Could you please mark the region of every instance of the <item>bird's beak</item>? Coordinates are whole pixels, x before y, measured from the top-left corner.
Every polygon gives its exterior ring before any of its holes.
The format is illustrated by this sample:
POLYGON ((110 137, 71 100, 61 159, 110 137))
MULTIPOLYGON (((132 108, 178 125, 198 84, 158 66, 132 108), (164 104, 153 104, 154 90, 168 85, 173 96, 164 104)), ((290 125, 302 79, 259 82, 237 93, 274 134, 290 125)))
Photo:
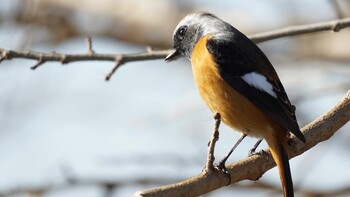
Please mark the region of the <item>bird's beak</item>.
POLYGON ((175 49, 175 50, 168 55, 167 56, 165 59, 165 61, 169 62, 173 60, 175 60, 180 57, 180 55, 179 51, 175 49))

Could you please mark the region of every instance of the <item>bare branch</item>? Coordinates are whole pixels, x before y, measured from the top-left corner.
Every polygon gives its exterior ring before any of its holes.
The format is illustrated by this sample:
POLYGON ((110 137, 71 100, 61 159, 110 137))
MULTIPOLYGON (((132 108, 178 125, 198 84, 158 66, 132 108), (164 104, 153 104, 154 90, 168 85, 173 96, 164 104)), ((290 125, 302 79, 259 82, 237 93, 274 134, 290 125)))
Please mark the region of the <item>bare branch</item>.
POLYGON ((219 128, 221 121, 221 117, 220 113, 216 113, 214 117, 215 120, 215 124, 213 134, 211 140, 209 141, 208 148, 208 152, 206 165, 204 171, 207 173, 213 172, 214 170, 214 164, 213 164, 215 159, 214 154, 215 145, 219 138, 219 128))
MULTIPOLYGON (((15 58, 20 58, 37 60, 40 65, 46 62, 52 61, 60 62, 63 64, 67 64, 72 62, 83 61, 90 61, 94 60, 103 61, 113 61, 117 62, 116 66, 112 70, 106 77, 106 80, 109 80, 117 68, 121 65, 129 62, 151 60, 161 59, 166 57, 172 50, 148 50, 144 53, 120 54, 98 54, 93 51, 91 38, 87 37, 88 54, 62 54, 53 52, 49 53, 44 53, 32 51, 21 51, 9 50, 0 48, 1 57, 0 62, 4 60, 15 58), (119 64, 117 60, 123 60, 119 64)), ((331 30, 332 31, 337 32, 345 28, 350 26, 350 18, 343 19, 319 23, 304 25, 292 26, 278 30, 261 33, 249 36, 250 39, 257 43, 289 36, 294 36, 298 35, 331 30)))
POLYGON ((49 62, 60 62, 66 64, 74 62, 83 61, 114 61, 119 58, 123 58, 124 63, 128 62, 137 61, 152 60, 164 58, 166 54, 170 53, 171 50, 162 50, 142 53, 122 54, 100 54, 96 53, 92 54, 62 54, 54 52, 48 53, 44 53, 33 51, 21 51, 9 50, 0 48, 0 53, 7 55, 1 57, 6 60, 16 58, 22 58, 27 59, 38 60, 42 57, 42 61, 49 62))
MULTIPOLYGON (((290 159, 303 153, 319 143, 328 139, 337 131, 350 120, 350 91, 348 91, 344 98, 334 107, 326 113, 304 127, 302 130, 306 138, 306 143, 304 144, 293 137, 293 146, 288 151, 290 159)), ((181 182, 135 193, 134 196, 141 196, 145 197, 156 196, 199 196, 219 188, 225 186, 227 182, 226 177, 218 171, 214 173, 203 173, 197 176, 181 182)), ((265 149, 268 154, 269 159, 266 161, 266 155, 254 155, 232 164, 228 165, 227 168, 231 175, 231 184, 243 180, 257 180, 268 170, 275 166, 273 159, 269 150, 265 149)))
POLYGON ((43 59, 41 55, 40 56, 37 62, 34 66, 31 67, 32 70, 34 70, 40 66, 44 63, 46 62, 44 61, 43 60, 43 59))
POLYGON ((342 19, 325 22, 317 23, 306 25, 291 26, 277 30, 263 33, 256 34, 252 36, 248 37, 251 39, 256 43, 264 42, 265 41, 289 36, 293 36, 312 33, 324 31, 328 31, 339 32, 340 30, 350 26, 350 18, 344 18, 346 19, 342 19))
POLYGON ((92 40, 90 36, 87 36, 86 39, 86 41, 88 49, 88 54, 92 55, 93 54, 95 53, 93 49, 92 48, 92 40))
POLYGON ((110 79, 117 69, 118 68, 124 63, 123 58, 124 57, 120 56, 116 58, 115 61, 116 63, 112 70, 106 75, 105 80, 107 81, 111 80, 110 79))
POLYGON ((157 185, 177 181, 180 179, 178 178, 174 179, 170 178, 143 178, 132 180, 121 180, 117 179, 115 180, 95 178, 81 178, 75 177, 74 179, 70 180, 60 183, 50 183, 43 185, 27 185, 19 187, 11 188, 7 190, 0 191, 0 197, 19 196, 27 194, 29 196, 42 196, 48 193, 53 192, 57 192, 75 187, 94 187, 98 186, 103 188, 108 191, 109 190, 118 189, 122 187, 133 185, 143 185, 148 184, 152 185, 157 184, 157 185))
POLYGON ((146 49, 146 50, 148 53, 153 52, 153 48, 151 46, 147 46, 146 49))

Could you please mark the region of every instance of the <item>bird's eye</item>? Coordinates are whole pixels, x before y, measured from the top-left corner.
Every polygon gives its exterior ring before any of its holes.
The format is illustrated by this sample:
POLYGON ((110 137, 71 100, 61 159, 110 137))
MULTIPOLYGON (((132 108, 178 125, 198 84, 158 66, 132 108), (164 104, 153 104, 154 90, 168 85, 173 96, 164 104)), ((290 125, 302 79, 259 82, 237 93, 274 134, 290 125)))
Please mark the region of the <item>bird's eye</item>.
POLYGON ((184 38, 187 28, 187 26, 183 26, 179 28, 177 35, 178 35, 178 39, 182 40, 184 38))

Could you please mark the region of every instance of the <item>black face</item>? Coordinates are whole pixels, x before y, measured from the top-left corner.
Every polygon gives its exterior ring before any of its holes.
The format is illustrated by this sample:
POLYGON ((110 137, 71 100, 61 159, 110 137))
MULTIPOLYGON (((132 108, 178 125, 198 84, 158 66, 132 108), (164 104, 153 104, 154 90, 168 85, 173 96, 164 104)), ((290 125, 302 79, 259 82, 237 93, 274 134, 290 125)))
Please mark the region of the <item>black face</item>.
POLYGON ((177 29, 173 37, 173 48, 176 50, 171 54, 169 54, 166 59, 168 61, 177 59, 179 56, 183 56, 189 59, 191 58, 191 54, 194 47, 197 41, 201 38, 202 34, 202 29, 199 27, 201 27, 199 23, 188 23, 184 25, 183 25, 178 28, 177 29))
POLYGON ((186 48, 184 40, 186 39, 186 34, 188 27, 189 26, 185 25, 178 28, 178 29, 174 36, 174 46, 173 46, 175 50, 177 50, 180 54, 184 56, 185 54, 186 48))
POLYGON ((186 26, 188 25, 183 25, 185 26, 181 26, 177 31, 174 37, 174 43, 179 42, 180 42, 184 39, 185 35, 186 32, 188 27, 186 26))
POLYGON ((186 46, 184 45, 184 41, 188 27, 187 25, 184 25, 179 28, 178 29, 175 34, 173 38, 173 47, 175 50, 175 51, 168 55, 165 59, 167 61, 175 60, 176 59, 181 56, 185 56, 186 46))

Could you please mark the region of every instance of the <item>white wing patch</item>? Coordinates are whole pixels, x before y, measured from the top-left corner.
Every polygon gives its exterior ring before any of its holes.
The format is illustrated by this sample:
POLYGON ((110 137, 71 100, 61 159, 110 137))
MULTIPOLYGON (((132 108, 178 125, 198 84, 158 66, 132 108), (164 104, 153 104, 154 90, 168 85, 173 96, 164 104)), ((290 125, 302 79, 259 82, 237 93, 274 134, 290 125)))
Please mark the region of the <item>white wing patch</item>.
POLYGON ((246 74, 241 77, 243 80, 251 86, 263 91, 267 93, 275 98, 277 98, 277 96, 275 92, 273 91, 273 87, 268 81, 265 76, 262 75, 256 72, 252 72, 246 74))

